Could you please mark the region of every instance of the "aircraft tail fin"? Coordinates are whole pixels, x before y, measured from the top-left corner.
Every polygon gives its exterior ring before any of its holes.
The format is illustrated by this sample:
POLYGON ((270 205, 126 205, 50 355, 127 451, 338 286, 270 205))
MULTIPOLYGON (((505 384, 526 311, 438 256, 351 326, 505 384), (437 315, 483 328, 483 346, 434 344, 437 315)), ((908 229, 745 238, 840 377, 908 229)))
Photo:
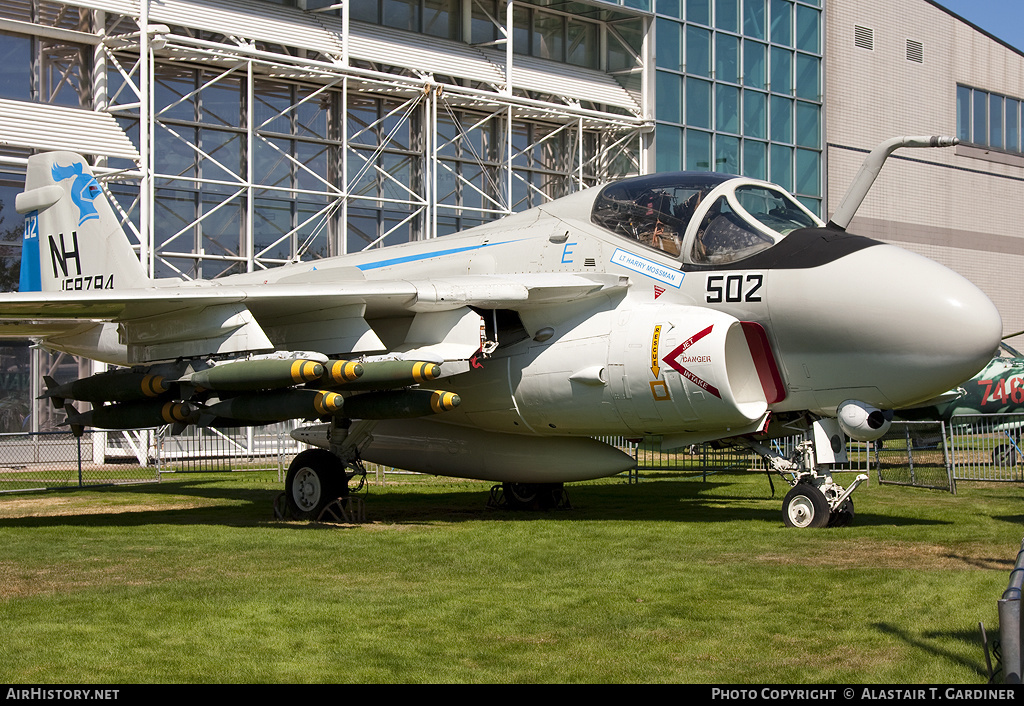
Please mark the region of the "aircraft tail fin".
POLYGON ((26 216, 19 291, 47 291, 137 288, 147 285, 149 279, 107 198, 82 156, 69 152, 49 152, 31 156, 28 161, 25 191, 16 197, 16 210, 26 216))

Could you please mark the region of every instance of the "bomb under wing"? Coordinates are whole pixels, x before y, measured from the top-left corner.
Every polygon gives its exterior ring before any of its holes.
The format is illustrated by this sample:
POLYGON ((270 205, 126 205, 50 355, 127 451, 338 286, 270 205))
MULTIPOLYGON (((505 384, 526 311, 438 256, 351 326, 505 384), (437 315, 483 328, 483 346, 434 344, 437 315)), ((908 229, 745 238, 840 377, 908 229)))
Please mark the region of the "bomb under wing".
POLYGON ((174 383, 163 376, 128 370, 119 370, 102 373, 59 385, 52 377, 43 377, 48 388, 42 397, 50 398, 58 408, 63 406, 65 399, 69 399, 93 403, 106 402, 127 402, 158 398, 170 391, 174 383))
POLYGON ((301 359, 290 360, 275 359, 249 360, 226 363, 192 373, 187 380, 197 387, 212 390, 235 391, 249 391, 284 388, 319 380, 324 373, 324 366, 316 361, 301 359))
POLYGON ((335 416, 357 419, 394 419, 419 417, 437 414, 454 409, 461 401, 455 393, 436 390, 415 389, 365 393, 346 398, 336 392, 305 389, 291 389, 254 394, 246 394, 220 401, 203 409, 198 417, 201 424, 211 423, 226 426, 229 420, 250 423, 265 423, 299 418, 308 419, 335 416))
POLYGON ((377 420, 414 418, 438 414, 452 410, 460 404, 461 400, 457 394, 440 390, 410 389, 359 394, 347 398, 341 411, 348 418, 377 420))
POLYGON ((100 406, 85 412, 79 412, 69 405, 65 407, 73 432, 77 435, 81 434, 82 427, 88 426, 103 429, 119 430, 148 428, 189 422, 193 414, 193 406, 186 402, 156 400, 118 403, 100 406))
POLYGON ((345 400, 339 393, 306 389, 287 389, 254 394, 246 394, 220 401, 203 409, 198 417, 201 423, 210 418, 224 418, 256 423, 282 421, 290 419, 310 419, 336 414, 341 408, 345 400))
POLYGON ((429 382, 441 376, 441 366, 435 363, 422 361, 381 360, 379 361, 365 361, 358 364, 363 373, 352 379, 339 379, 332 376, 331 387, 335 389, 352 390, 365 390, 404 387, 429 382))
POLYGON ((362 364, 354 361, 342 360, 328 360, 324 365, 324 371, 323 380, 326 384, 343 385, 349 384, 354 382, 363 375, 365 370, 362 364))

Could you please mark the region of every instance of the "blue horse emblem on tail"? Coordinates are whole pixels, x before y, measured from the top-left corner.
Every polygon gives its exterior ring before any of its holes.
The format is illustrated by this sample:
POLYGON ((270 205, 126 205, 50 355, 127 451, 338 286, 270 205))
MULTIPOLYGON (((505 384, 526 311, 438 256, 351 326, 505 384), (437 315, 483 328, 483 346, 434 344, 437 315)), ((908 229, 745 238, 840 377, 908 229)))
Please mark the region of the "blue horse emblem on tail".
POLYGON ((68 167, 63 167, 56 163, 52 166, 51 173, 55 181, 62 181, 69 178, 74 178, 71 190, 72 201, 78 209, 80 217, 78 225, 80 226, 86 221, 100 218, 93 202, 102 191, 97 181, 91 175, 85 174, 81 163, 74 163, 68 167))

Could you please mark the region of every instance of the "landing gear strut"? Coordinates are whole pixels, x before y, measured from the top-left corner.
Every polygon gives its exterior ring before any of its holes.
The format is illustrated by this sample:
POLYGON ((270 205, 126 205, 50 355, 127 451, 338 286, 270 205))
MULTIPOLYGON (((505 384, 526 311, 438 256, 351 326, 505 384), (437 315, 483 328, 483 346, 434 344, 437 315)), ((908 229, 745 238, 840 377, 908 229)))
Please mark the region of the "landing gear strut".
POLYGON ((783 501, 783 519, 786 526, 800 528, 840 527, 851 524, 854 516, 854 507, 851 495, 862 482, 869 480, 867 475, 859 474, 849 488, 845 489, 834 481, 828 469, 820 467, 815 461, 814 442, 806 441, 799 443, 791 458, 787 458, 757 442, 749 441, 748 445, 765 459, 772 470, 778 473, 793 486, 783 501))

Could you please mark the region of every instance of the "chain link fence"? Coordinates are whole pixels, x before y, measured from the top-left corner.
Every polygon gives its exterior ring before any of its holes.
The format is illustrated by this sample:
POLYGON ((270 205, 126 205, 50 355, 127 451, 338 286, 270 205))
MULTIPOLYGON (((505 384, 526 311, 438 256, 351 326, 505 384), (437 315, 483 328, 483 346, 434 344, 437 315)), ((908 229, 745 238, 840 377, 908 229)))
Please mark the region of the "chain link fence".
POLYGON ((33 433, 0 434, 0 492, 4 492, 131 483, 154 482, 158 480, 157 469, 125 455, 107 457, 105 452, 107 432, 88 432, 79 438, 68 432, 41 432, 33 433))
POLYGON ((300 450, 301 445, 289 436, 294 424, 276 424, 259 428, 201 429, 190 427, 180 434, 170 434, 170 427, 122 432, 87 431, 79 438, 68 432, 53 432, 0 434, 0 492, 7 492, 134 483, 155 482, 165 473, 261 470, 277 470, 282 481, 288 460, 300 450))
POLYGON ((942 422, 912 422, 896 421, 882 439, 870 443, 873 465, 877 472, 878 480, 882 483, 939 489, 956 493, 954 467, 951 462, 946 425, 942 422))
MULTIPOLYGON (((78 439, 68 432, 0 434, 0 492, 157 481, 162 473, 262 470, 277 470, 281 480, 291 458, 305 447, 289 435, 296 423, 284 423, 251 428, 215 429, 189 427, 183 434, 170 434, 170 428, 125 432, 88 431, 78 439)), ((848 442, 849 462, 832 468, 834 472, 876 472, 879 482, 941 489, 956 493, 956 480, 1024 481, 1024 456, 1019 435, 1024 423, 1023 415, 966 415, 948 422, 894 422, 889 432, 878 442, 848 442)), ((638 481, 642 472, 671 472, 705 476, 727 470, 763 468, 760 456, 741 449, 703 444, 662 451, 657 437, 637 441, 614 436, 600 439, 635 458, 638 467, 628 475, 630 482, 638 481)), ((772 447, 788 458, 800 436, 770 441, 772 447)), ((389 468, 384 473, 402 472, 389 468)))
MULTIPOLYGON (((849 440, 847 446, 848 463, 833 465, 832 473, 876 473, 878 482, 940 489, 955 493, 954 467, 950 459, 945 425, 941 422, 894 422, 892 428, 881 440, 874 442, 860 442, 849 440)), ((647 471, 670 471, 706 475, 728 470, 764 468, 764 461, 753 452, 731 447, 718 448, 710 444, 700 444, 668 451, 660 451, 659 438, 650 438, 638 443, 614 438, 602 439, 634 457, 638 466, 630 476, 631 482, 647 471)), ((797 444, 804 440, 800 435, 772 440, 769 445, 784 457, 791 457, 797 444)))
POLYGON ((306 447, 291 437, 290 433, 297 425, 293 422, 253 427, 221 429, 188 427, 185 434, 169 434, 169 426, 156 431, 154 440, 155 462, 160 473, 179 472, 204 472, 258 470, 277 470, 283 478, 282 471, 293 456, 306 447))
POLYGON ((651 437, 640 440, 630 440, 619 437, 601 437, 600 439, 633 457, 637 464, 636 468, 628 474, 631 483, 638 481, 640 472, 668 472, 698 474, 704 477, 725 470, 756 468, 761 466, 760 458, 755 454, 746 450, 733 447, 717 448, 710 444, 700 444, 681 447, 669 450, 661 450, 661 437, 651 437))

